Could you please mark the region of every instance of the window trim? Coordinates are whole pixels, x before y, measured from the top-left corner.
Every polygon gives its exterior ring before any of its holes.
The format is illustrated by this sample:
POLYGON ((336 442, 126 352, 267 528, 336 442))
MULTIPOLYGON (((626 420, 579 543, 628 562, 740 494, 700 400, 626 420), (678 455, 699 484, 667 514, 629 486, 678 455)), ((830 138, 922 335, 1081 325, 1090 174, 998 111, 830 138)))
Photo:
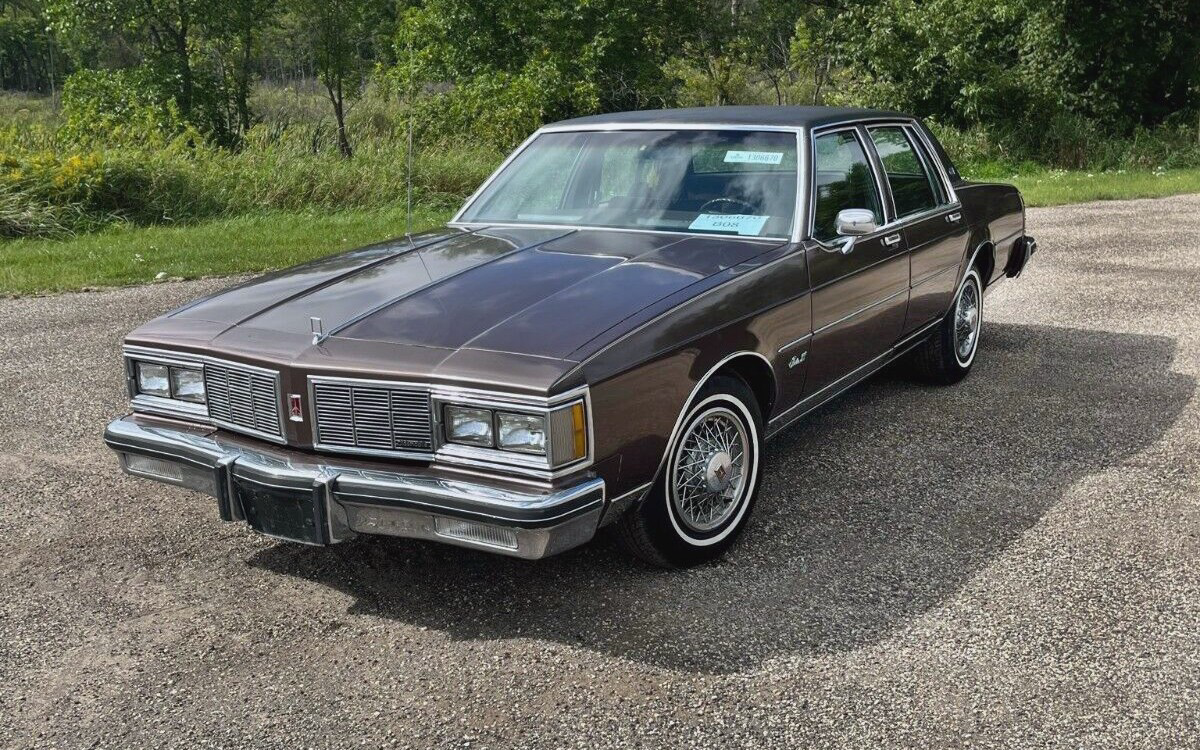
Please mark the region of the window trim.
POLYGON ((815 221, 816 217, 815 206, 817 197, 816 180, 816 161, 815 142, 818 138, 847 131, 853 132, 866 160, 871 172, 880 203, 880 209, 883 215, 879 230, 866 237, 873 237, 895 221, 891 208, 890 187, 885 193, 885 185, 881 182, 877 162, 873 148, 869 148, 867 142, 868 138, 864 128, 858 122, 831 126, 814 130, 810 135, 810 146, 811 152, 809 173, 807 183, 808 200, 807 204, 808 216, 806 236, 826 247, 833 247, 840 243, 840 238, 829 241, 818 239, 815 235, 815 221))
MULTIPOLYGON (((815 171, 811 167, 815 153, 815 138, 826 133, 846 129, 861 129, 864 133, 868 127, 880 125, 895 124, 911 128, 927 153, 935 153, 923 129, 914 118, 887 116, 839 123, 808 129, 805 155, 809 174, 805 185, 808 193, 804 204, 807 215, 804 221, 804 235, 799 239, 813 241, 826 248, 835 246, 816 239, 813 235, 815 217, 814 206, 814 195, 815 171)), ((940 158, 933 161, 948 202, 930 211, 912 215, 899 219, 891 218, 874 233, 859 238, 859 241, 870 239, 946 211, 962 206, 944 165, 940 158)), ((876 168, 876 180, 879 185, 879 176, 876 168)), ((873 170, 876 164, 872 161, 873 170)))
POLYGON ((936 170, 927 158, 911 127, 901 124, 882 123, 865 126, 872 151, 874 151, 881 175, 888 185, 888 194, 893 216, 895 221, 902 221, 914 216, 934 211, 948 204, 947 193, 936 170), (903 136, 915 155, 930 188, 934 202, 932 206, 900 215, 895 202, 894 192, 891 188, 890 177, 887 172, 872 135, 874 131, 885 129, 898 130, 903 136))

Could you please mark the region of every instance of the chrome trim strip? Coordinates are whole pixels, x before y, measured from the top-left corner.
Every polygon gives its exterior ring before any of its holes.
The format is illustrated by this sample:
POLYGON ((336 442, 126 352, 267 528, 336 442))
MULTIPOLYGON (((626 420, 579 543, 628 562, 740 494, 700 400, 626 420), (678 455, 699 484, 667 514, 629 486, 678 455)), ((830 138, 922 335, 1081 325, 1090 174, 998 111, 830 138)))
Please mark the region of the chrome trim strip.
POLYGON ((609 500, 610 505, 623 501, 629 497, 644 493, 650 489, 654 482, 652 481, 640 485, 620 495, 609 500))
POLYGON ((889 349, 838 379, 820 389, 770 420, 768 424, 768 437, 792 422, 819 407, 829 400, 853 386, 887 364, 894 352, 889 349), (798 409, 804 409, 801 413, 793 417, 789 416, 798 409))
POLYGON ((131 407, 136 411, 147 413, 152 413, 194 421, 204 424, 213 424, 208 414, 206 405, 159 397, 146 394, 136 393, 130 400, 131 407))
POLYGON ((788 236, 753 236, 706 232, 689 232, 669 230, 647 229, 590 225, 508 222, 475 222, 451 221, 446 225, 472 232, 482 232, 494 227, 561 229, 576 231, 594 231, 653 234, 726 240, 732 239, 768 242, 778 244, 790 241, 788 236))
POLYGON ((832 322, 826 324, 813 330, 813 336, 818 335, 846 321, 872 309, 888 302, 899 296, 910 292, 910 287, 906 287, 886 297, 873 302, 832 322))
POLYGON ((813 334, 812 333, 808 333, 784 345, 777 350, 777 354, 783 354, 801 344, 812 338, 813 334))
POLYGON ((936 278, 952 271, 957 270, 958 266, 948 266, 922 277, 920 281, 917 281, 911 285, 910 289, 916 289, 920 286, 936 278))
POLYGON ((770 439, 787 427, 861 382, 893 361, 907 351, 910 345, 917 343, 924 334, 942 322, 940 318, 924 326, 901 340, 885 352, 805 398, 793 406, 768 421, 766 438, 770 439), (797 409, 803 409, 801 413, 791 416, 797 409))
POLYGON ((914 343, 930 330, 939 325, 942 321, 941 316, 922 326, 913 332, 904 337, 891 348, 895 353, 903 353, 910 345, 914 343))

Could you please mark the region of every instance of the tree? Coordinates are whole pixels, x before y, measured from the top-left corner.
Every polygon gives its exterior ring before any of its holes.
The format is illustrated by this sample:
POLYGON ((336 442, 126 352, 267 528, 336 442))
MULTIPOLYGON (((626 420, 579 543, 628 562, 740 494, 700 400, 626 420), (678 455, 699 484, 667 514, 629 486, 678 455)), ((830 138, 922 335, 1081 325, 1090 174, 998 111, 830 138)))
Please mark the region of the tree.
POLYGON ((339 151, 348 159, 353 153, 346 126, 347 103, 361 96, 372 61, 374 30, 370 21, 382 15, 387 4, 376 0, 297 0, 293 6, 313 60, 317 76, 325 89, 334 113, 339 151))
POLYGON ((129 79, 145 81, 149 92, 167 92, 180 118, 221 143, 234 144, 249 126, 251 120, 248 102, 256 42, 269 17, 272 0, 227 0, 219 3, 208 0, 52 0, 48 10, 53 26, 66 40, 80 67, 103 69, 145 68, 145 74, 129 79))

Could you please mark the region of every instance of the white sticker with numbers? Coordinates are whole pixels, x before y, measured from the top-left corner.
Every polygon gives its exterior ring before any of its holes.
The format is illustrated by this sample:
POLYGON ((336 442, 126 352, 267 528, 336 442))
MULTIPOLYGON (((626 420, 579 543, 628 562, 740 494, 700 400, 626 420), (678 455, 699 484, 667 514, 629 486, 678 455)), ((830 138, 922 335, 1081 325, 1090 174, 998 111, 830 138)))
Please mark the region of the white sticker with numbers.
POLYGON ((783 156, 783 152, 743 151, 734 151, 732 150, 725 153, 724 162, 729 163, 742 163, 772 165, 778 165, 782 162, 783 156))
POLYGON ((733 232, 740 235, 751 235, 756 236, 761 232, 770 216, 732 214, 699 214, 695 220, 689 225, 689 229, 705 231, 733 232))

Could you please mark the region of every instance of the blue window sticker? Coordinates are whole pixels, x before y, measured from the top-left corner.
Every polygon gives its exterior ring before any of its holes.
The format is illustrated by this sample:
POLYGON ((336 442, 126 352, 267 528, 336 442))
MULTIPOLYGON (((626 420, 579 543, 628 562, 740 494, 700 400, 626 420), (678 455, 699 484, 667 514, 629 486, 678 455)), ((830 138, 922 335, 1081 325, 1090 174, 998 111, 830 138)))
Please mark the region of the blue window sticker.
POLYGON ((732 150, 726 152, 724 159, 725 163, 743 163, 773 165, 777 165, 781 164, 783 156, 783 152, 746 151, 732 150))
POLYGON ((749 235, 756 236, 760 234, 770 216, 766 216, 735 214, 699 214, 695 220, 689 225, 689 229, 707 231, 733 232, 740 235, 749 235))

